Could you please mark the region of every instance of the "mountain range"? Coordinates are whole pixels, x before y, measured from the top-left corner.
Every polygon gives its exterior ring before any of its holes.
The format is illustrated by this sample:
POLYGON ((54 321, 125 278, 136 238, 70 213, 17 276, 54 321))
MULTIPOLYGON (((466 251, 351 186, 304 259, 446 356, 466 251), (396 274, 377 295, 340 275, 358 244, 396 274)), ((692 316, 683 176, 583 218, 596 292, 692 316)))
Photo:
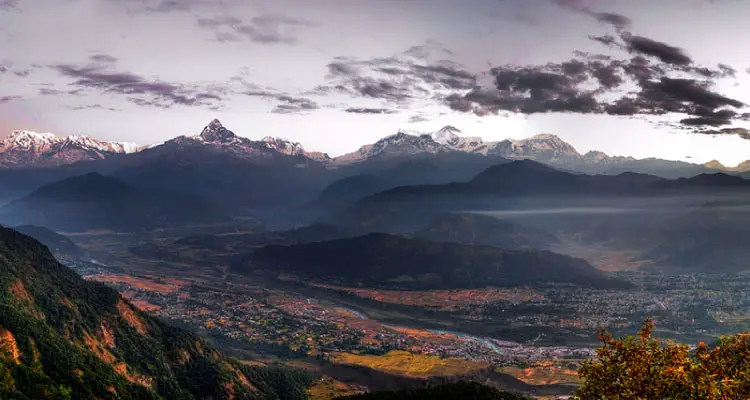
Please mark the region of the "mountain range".
POLYGON ((72 232, 96 229, 123 230, 128 231, 204 223, 214 223, 228 220, 229 216, 220 212, 220 208, 203 199, 196 197, 135 188, 114 178, 96 173, 89 173, 42 186, 27 196, 13 201, 0 208, 0 222, 10 225, 39 225, 56 230, 72 232))
POLYGON ((0 142, 0 168, 52 167, 84 161, 98 160, 115 156, 137 152, 141 149, 135 143, 113 142, 104 141, 85 136, 75 136, 59 137, 49 133, 41 133, 22 130, 14 131, 6 138, 0 142))
POLYGON ((253 140, 237 135, 222 126, 219 120, 213 119, 197 136, 179 136, 162 144, 140 147, 131 143, 105 142, 83 136, 57 137, 51 134, 26 131, 15 131, 0 144, 0 167, 11 168, 27 168, 50 167, 109 158, 125 154, 151 151, 160 147, 189 146, 207 146, 213 151, 220 151, 257 162, 271 162, 280 155, 295 158, 297 167, 303 168, 315 163, 334 169, 367 161, 400 158, 421 154, 434 155, 455 152, 512 159, 531 159, 575 171, 591 173, 617 173, 626 171, 649 173, 667 177, 687 177, 698 173, 717 169, 730 172, 745 172, 744 163, 736 168, 728 168, 715 161, 702 165, 650 158, 637 160, 631 157, 611 156, 599 151, 590 151, 582 155, 570 144, 551 134, 541 134, 522 140, 508 139, 495 142, 464 135, 458 128, 447 126, 430 133, 401 130, 374 143, 363 146, 356 151, 333 158, 324 153, 307 151, 300 143, 278 138, 266 137, 259 140, 253 140))

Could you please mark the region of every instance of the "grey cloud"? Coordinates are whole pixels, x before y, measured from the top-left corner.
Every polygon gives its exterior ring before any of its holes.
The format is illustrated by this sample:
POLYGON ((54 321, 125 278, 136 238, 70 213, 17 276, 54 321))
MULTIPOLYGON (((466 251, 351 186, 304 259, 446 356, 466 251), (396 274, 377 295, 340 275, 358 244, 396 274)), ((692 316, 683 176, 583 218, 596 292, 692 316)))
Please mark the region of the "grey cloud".
POLYGON ((614 36, 608 34, 606 35, 598 36, 594 35, 590 35, 589 38, 590 39, 594 41, 598 42, 607 46, 614 47, 619 46, 619 44, 614 36))
POLYGON ((211 5, 213 0, 107 0, 110 4, 127 7, 131 13, 162 13, 185 12, 189 12, 198 6, 211 5))
POLYGON ((119 60, 118 59, 112 56, 104 54, 97 54, 90 56, 89 59, 94 62, 105 63, 115 63, 119 60))
POLYGON ((343 110, 348 113, 365 114, 394 114, 399 112, 397 110, 382 108, 377 108, 355 107, 351 107, 343 110))
POLYGON ((734 128, 711 129, 704 129, 695 132, 697 133, 711 135, 735 135, 740 137, 744 139, 750 140, 750 130, 744 128, 738 127, 732 127, 734 128))
MULTIPOLYGON (((415 57, 407 58, 397 55, 392 57, 385 57, 362 60, 342 57, 337 57, 328 64, 327 84, 317 87, 312 93, 323 95, 333 93, 343 93, 355 97, 364 97, 384 100, 396 103, 403 103, 432 97, 434 92, 444 90, 463 90, 473 88, 477 82, 476 76, 465 67, 457 63, 449 61, 428 62, 424 60, 415 61, 415 57)), ((413 47, 406 52, 418 52, 413 47)))
POLYGON ((0 0, 0 12, 5 11, 9 11, 17 8, 19 4, 19 0, 0 0))
POLYGON ((315 24, 306 20, 278 15, 263 15, 254 17, 247 21, 231 16, 219 16, 211 18, 201 17, 196 20, 199 27, 212 31, 216 40, 224 42, 235 42, 243 40, 249 40, 253 42, 267 44, 293 44, 297 41, 296 28, 314 26, 315 24))
POLYGON ((48 88, 41 88, 37 91, 40 95, 49 96, 53 96, 62 95, 64 92, 60 90, 48 88))
POLYGON ((70 107, 70 109, 78 111, 83 110, 94 109, 105 110, 114 112, 118 112, 121 111, 121 110, 110 107, 106 107, 102 105, 98 104, 91 104, 93 105, 78 106, 74 107, 70 107))
POLYGON ((22 97, 17 95, 6 95, 4 96, 0 96, 0 103, 5 103, 10 102, 17 101, 22 99, 22 97))
POLYGON ((95 66, 53 65, 52 68, 62 75, 74 80, 70 85, 80 89, 93 89, 102 92, 122 95, 135 104, 146 106, 157 106, 163 108, 167 108, 173 105, 196 106, 209 105, 221 100, 220 96, 212 91, 197 86, 149 79, 132 73, 111 71, 101 66, 95 66))
POLYGON ((674 46, 669 45, 665 43, 644 37, 627 33, 622 35, 623 39, 631 52, 655 57, 666 64, 679 65, 687 65, 692 63, 692 59, 684 53, 684 50, 674 46))
POLYGON ((412 46, 401 54, 422 60, 426 60, 437 55, 438 56, 453 55, 453 52, 446 47, 442 43, 432 40, 428 40, 425 44, 414 46, 412 46))
POLYGON ((462 112, 470 112, 480 115, 494 115, 501 111, 507 111, 524 114, 559 112, 587 114, 606 114, 624 116, 680 114, 688 115, 680 120, 680 126, 700 133, 711 127, 730 125, 734 121, 746 118, 736 110, 746 107, 744 103, 713 91, 713 82, 706 78, 731 76, 733 69, 721 63, 718 70, 706 69, 702 80, 670 77, 670 72, 695 70, 701 68, 690 64, 690 60, 680 58, 674 47, 650 40, 649 44, 659 43, 646 49, 645 54, 654 56, 662 63, 654 63, 642 55, 637 55, 628 60, 617 60, 604 56, 593 56, 579 51, 573 59, 565 62, 521 67, 507 66, 493 68, 490 73, 494 78, 494 87, 489 89, 476 87, 462 94, 451 94, 443 100, 450 108, 462 112), (639 90, 623 95, 622 90, 626 83, 636 86, 639 90), (660 53, 654 49, 666 50, 660 53))
POLYGON ((597 12, 591 9, 582 0, 552 0, 553 3, 572 11, 588 15, 594 18, 601 23, 608 24, 614 27, 618 30, 623 30, 629 28, 632 23, 631 19, 620 14, 608 12, 597 12))
POLYGON ((301 112, 315 110, 320 108, 318 104, 310 99, 294 97, 286 95, 276 97, 282 103, 277 105, 271 112, 274 113, 284 114, 301 113, 301 112))
POLYGON ((280 102, 270 112, 288 114, 316 110, 320 108, 319 104, 312 100, 304 97, 298 97, 269 88, 262 87, 245 81, 240 77, 233 78, 242 81, 245 89, 239 93, 251 97, 259 97, 280 102))

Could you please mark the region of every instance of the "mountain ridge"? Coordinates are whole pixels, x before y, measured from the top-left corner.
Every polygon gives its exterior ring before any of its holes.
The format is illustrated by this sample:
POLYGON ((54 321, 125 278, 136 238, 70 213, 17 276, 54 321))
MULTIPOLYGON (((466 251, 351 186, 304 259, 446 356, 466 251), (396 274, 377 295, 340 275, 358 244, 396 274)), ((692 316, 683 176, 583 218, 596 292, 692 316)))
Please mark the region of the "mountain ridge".
MULTIPOLYGON (((665 174, 679 174, 683 176, 704 171, 717 170, 740 173, 750 169, 750 162, 742 163, 738 167, 730 168, 714 162, 699 164, 653 158, 638 159, 624 156, 611 156, 597 149, 581 154, 572 145, 553 134, 542 133, 523 139, 506 139, 499 141, 486 141, 479 137, 466 136, 458 128, 448 125, 434 132, 421 132, 400 129, 394 134, 386 136, 373 143, 364 145, 355 151, 334 157, 322 152, 308 151, 298 142, 276 137, 266 136, 258 140, 243 137, 224 127, 218 119, 213 119, 196 136, 180 135, 159 144, 139 147, 132 143, 105 142, 83 136, 60 138, 50 134, 35 134, 34 140, 26 140, 30 145, 14 147, 15 151, 4 151, 0 143, 0 167, 9 168, 55 166, 106 158, 114 154, 131 154, 170 145, 210 145, 218 151, 226 151, 248 158, 272 158, 275 154, 302 158, 301 166, 307 162, 319 163, 329 168, 337 168, 377 158, 407 157, 417 154, 437 154, 451 152, 458 152, 488 156, 499 156, 511 159, 529 158, 539 161, 584 172, 599 172, 610 169, 612 173, 634 170, 638 172, 649 172, 655 169, 666 170, 665 174), (56 150, 62 156, 51 156, 44 149, 54 142, 62 148, 66 146, 89 152, 82 155, 67 155, 56 150), (689 170, 685 172, 674 172, 681 169, 689 170)), ((5 148, 11 149, 6 143, 5 148)))
POLYGON ((125 142, 105 141, 82 135, 56 136, 50 133, 41 133, 25 130, 13 130, 10 135, 0 142, 0 167, 7 168, 30 167, 51 167, 83 161, 97 160, 115 156, 129 154, 139 151, 141 149, 135 143, 125 142))

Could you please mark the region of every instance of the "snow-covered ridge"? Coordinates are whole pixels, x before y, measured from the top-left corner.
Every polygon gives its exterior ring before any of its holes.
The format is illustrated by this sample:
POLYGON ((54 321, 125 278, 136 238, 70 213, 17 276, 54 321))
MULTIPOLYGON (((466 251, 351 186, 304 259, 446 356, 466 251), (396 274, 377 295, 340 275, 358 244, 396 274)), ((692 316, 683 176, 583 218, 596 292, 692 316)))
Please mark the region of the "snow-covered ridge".
POLYGON ((109 153, 132 153, 138 151, 139 148, 137 144, 129 142, 120 142, 104 141, 82 135, 73 135, 64 137, 60 137, 50 133, 42 133, 25 130, 14 130, 6 139, 0 142, 0 152, 15 150, 38 151, 42 151, 50 147, 57 145, 71 145, 78 146, 109 153))

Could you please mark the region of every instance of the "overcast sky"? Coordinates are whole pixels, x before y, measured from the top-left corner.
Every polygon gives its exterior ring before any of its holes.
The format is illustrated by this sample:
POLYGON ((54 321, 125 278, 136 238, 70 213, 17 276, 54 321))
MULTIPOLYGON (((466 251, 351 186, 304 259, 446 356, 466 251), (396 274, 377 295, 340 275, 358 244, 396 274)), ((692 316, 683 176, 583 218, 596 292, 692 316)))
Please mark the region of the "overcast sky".
POLYGON ((196 134, 215 116, 237 134, 253 138, 276 136, 302 142, 307 149, 339 155, 402 129, 431 131, 450 123, 468 135, 494 140, 526 137, 539 133, 555 133, 584 152, 595 148, 613 154, 704 162, 715 158, 731 166, 750 157, 749 123, 750 85, 750 55, 743 42, 750 34, 750 2, 739 0, 175 0, 0 0, 0 137, 15 129, 49 131, 59 135, 86 134, 104 139, 153 144, 181 134, 196 134))

